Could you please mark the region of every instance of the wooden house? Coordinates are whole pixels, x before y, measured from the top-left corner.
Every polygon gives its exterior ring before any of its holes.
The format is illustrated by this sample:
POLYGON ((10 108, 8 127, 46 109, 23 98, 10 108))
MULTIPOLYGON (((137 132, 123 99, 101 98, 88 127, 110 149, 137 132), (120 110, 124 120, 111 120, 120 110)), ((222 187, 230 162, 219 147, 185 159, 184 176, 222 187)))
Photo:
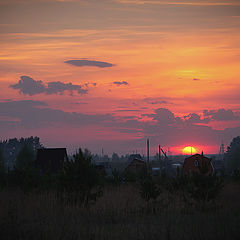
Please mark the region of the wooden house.
POLYGON ((191 175, 195 173, 196 174, 202 174, 208 176, 212 174, 213 172, 213 167, 211 161, 211 159, 207 157, 202 154, 196 154, 186 158, 183 165, 183 174, 189 174, 191 175))
POLYGON ((37 150, 36 165, 40 170, 43 173, 56 173, 64 168, 63 167, 64 162, 68 160, 68 158, 66 148, 42 148, 44 149, 39 149, 37 150))

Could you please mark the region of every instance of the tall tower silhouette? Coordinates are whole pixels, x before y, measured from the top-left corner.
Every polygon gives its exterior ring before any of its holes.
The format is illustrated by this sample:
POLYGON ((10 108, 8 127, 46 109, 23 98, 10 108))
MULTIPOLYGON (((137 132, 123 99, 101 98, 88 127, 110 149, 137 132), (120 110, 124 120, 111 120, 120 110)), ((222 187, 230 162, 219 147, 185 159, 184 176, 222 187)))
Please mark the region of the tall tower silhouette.
POLYGON ((223 160, 225 151, 225 147, 223 141, 220 146, 219 153, 220 158, 223 160))

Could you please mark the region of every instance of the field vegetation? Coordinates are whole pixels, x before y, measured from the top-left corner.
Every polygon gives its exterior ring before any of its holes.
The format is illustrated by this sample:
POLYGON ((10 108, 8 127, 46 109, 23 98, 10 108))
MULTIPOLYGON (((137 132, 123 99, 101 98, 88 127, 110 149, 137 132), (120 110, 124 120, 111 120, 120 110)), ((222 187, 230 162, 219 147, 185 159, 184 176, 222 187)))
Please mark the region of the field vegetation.
POLYGON ((142 169, 131 181, 127 181, 120 173, 114 170, 112 177, 108 178, 92 163, 92 156, 88 150, 83 151, 80 149, 74 154, 72 159, 65 163, 62 170, 56 174, 42 173, 34 165, 34 158, 33 149, 24 144, 16 159, 16 163, 12 171, 5 171, 3 155, 0 150, 0 233, 1 239, 9 240, 24 239, 48 240, 52 239, 63 240, 75 240, 79 239, 94 240, 124 240, 128 239, 137 240, 165 239, 192 240, 239 239, 240 227, 240 172, 236 168, 232 175, 219 176, 215 175, 209 176, 204 176, 204 169, 200 169, 200 175, 184 176, 179 172, 173 178, 166 175, 152 177, 148 169, 142 169))
POLYGON ((63 201, 63 199, 68 199, 68 192, 61 192, 61 197, 59 197, 59 192, 52 189, 46 190, 33 189, 30 191, 24 191, 20 188, 15 186, 0 189, 0 233, 2 239, 81 239, 123 239, 121 240, 131 239, 239 239, 240 219, 240 184, 239 180, 227 179, 221 191, 215 198, 210 201, 205 201, 203 206, 202 199, 193 199, 191 195, 185 194, 179 189, 175 191, 172 186, 163 187, 160 183, 156 185, 161 189, 157 197, 146 199, 142 197, 140 183, 127 183, 118 185, 109 183, 105 184, 103 191, 103 195, 99 197, 95 203, 85 205, 70 201, 63 201))

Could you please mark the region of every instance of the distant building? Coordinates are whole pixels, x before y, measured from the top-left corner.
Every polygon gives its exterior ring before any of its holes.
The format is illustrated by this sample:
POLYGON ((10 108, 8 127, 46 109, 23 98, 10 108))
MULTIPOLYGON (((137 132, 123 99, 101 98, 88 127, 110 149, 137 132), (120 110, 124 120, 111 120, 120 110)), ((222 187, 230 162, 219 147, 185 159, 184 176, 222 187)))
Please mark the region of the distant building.
POLYGON ((193 173, 202 174, 206 175, 207 176, 211 175, 213 172, 213 167, 210 158, 206 157, 202 154, 203 155, 197 154, 191 156, 186 158, 183 165, 183 174, 188 174, 192 175, 193 173))
POLYGON ((214 168, 214 172, 217 174, 221 174, 220 175, 224 173, 225 172, 225 168, 224 161, 223 159, 213 159, 212 162, 214 168))
POLYGON ((56 173, 63 169, 63 166, 64 162, 68 160, 66 148, 45 148, 43 149, 38 149, 37 152, 36 164, 39 169, 40 169, 42 173, 56 173))
POLYGON ((142 169, 146 168, 146 162, 142 160, 136 158, 132 160, 125 169, 125 173, 126 172, 134 174, 138 174, 142 169))
POLYGON ((135 159, 143 161, 143 159, 141 155, 139 154, 133 154, 129 155, 128 159, 128 163, 130 163, 135 159))
POLYGON ((112 173, 112 168, 110 162, 96 162, 95 165, 96 169, 103 175, 110 176, 112 173))
POLYGON ((154 177, 160 176, 161 174, 161 168, 159 167, 152 167, 151 171, 151 175, 154 177))

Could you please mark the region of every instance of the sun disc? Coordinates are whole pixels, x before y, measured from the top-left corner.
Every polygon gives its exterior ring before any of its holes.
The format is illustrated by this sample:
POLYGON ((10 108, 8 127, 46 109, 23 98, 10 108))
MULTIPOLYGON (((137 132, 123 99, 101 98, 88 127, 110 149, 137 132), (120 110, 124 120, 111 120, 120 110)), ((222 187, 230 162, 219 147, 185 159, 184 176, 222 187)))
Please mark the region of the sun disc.
POLYGON ((184 154, 193 154, 197 153, 197 151, 194 147, 190 146, 186 146, 188 147, 184 147, 182 151, 184 154))

